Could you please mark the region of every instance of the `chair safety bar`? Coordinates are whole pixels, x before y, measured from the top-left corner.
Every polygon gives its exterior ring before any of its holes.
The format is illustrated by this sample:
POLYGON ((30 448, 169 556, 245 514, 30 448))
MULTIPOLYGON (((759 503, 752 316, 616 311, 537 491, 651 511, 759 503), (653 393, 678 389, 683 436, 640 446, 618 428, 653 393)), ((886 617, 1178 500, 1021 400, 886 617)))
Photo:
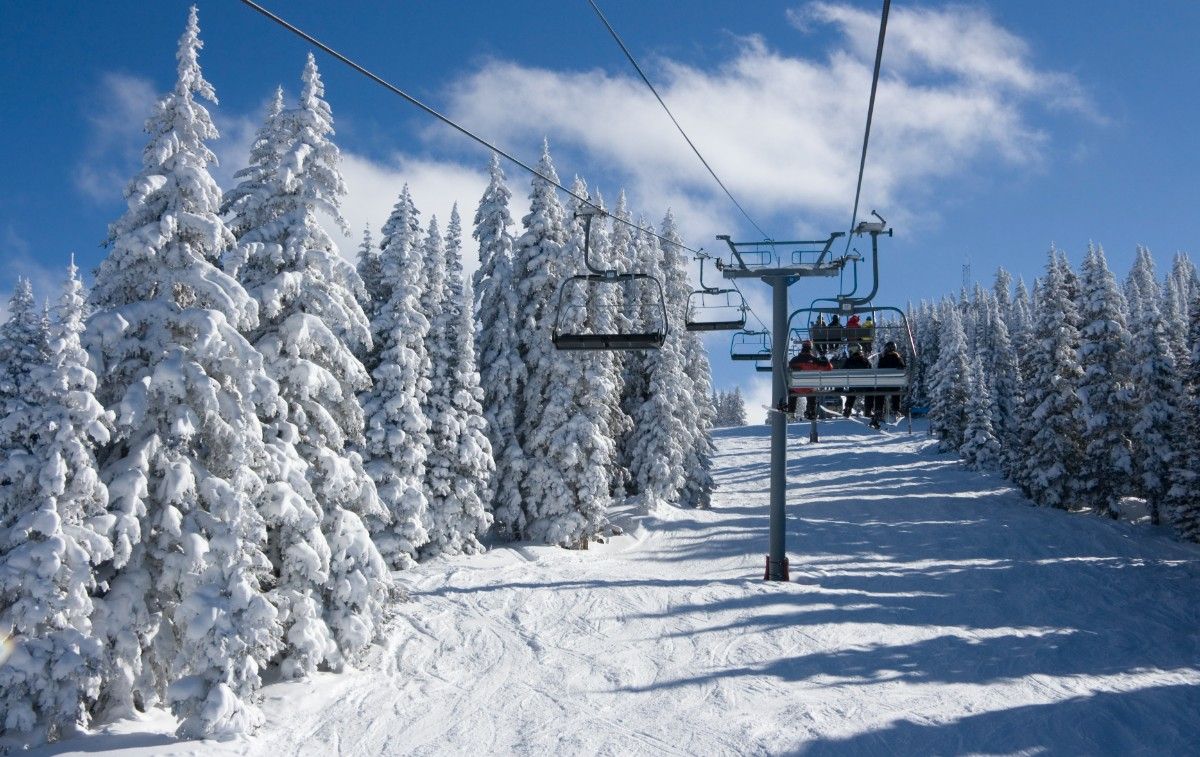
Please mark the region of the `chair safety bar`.
POLYGON ((877 392, 898 391, 906 388, 909 384, 907 372, 901 369, 843 369, 827 371, 790 371, 791 389, 805 389, 813 393, 865 394, 877 392))

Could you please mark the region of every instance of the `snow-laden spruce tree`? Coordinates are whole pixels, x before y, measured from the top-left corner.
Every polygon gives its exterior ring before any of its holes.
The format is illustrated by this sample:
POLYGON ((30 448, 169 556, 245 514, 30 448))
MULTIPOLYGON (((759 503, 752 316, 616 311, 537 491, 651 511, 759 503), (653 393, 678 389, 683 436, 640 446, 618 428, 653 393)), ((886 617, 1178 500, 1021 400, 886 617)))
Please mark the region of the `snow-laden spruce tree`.
MULTIPOLYGON (((686 432, 683 463, 685 479, 679 502, 686 506, 706 508, 710 506, 712 490, 716 487, 711 472, 715 448, 711 433, 715 422, 716 410, 711 401, 711 370, 706 349, 698 334, 687 331, 685 325, 687 305, 692 288, 688 280, 682 240, 673 214, 669 209, 659 227, 661 236, 666 240, 662 244, 662 262, 668 307, 669 334, 680 341, 682 366, 681 385, 684 390, 676 395, 676 415, 686 432)), ((735 426, 746 422, 739 388, 736 402, 740 403, 734 414, 735 426)))
POLYGON ((1090 246, 1082 267, 1080 307, 1081 339, 1079 358, 1082 374, 1078 387, 1080 420, 1084 429, 1083 454, 1077 474, 1080 503, 1116 519, 1118 513, 1117 505, 1128 489, 1128 482, 1133 473, 1129 435, 1131 424, 1130 404, 1132 397, 1130 382, 1131 337, 1126 326, 1125 300, 1100 247, 1090 246))
POLYGON ((1182 452, 1176 459, 1177 467, 1174 473, 1174 483, 1168 494, 1171 507, 1171 518, 1180 537, 1190 541, 1200 541, 1200 445, 1194 442, 1200 438, 1200 288, 1196 288, 1191 300, 1189 310, 1190 314, 1188 338, 1192 346, 1187 369, 1184 375, 1184 405, 1181 411, 1180 439, 1184 440, 1182 452))
MULTIPOLYGON (((369 223, 364 228, 362 240, 359 245, 356 269, 363 284, 363 295, 360 299, 360 304, 369 322, 373 324, 377 322, 390 294, 383 283, 383 273, 381 252, 374 242, 369 223)), ((371 348, 364 350, 361 356, 365 368, 370 372, 376 367, 378 359, 377 339, 373 333, 371 348)))
POLYGON ((943 300, 940 310, 940 330, 938 338, 937 360, 931 372, 929 393, 930 403, 929 417, 932 431, 940 440, 939 448, 943 451, 958 451, 962 445, 969 415, 976 411, 974 399, 971 394, 969 357, 958 308, 952 300, 943 300))
POLYGON ((1177 252, 1172 267, 1161 287, 1164 297, 1162 305, 1165 326, 1167 330, 1172 353, 1178 357, 1177 362, 1182 364, 1190 353, 1191 346, 1188 339, 1189 307, 1197 281, 1197 271, 1185 252, 1177 252))
POLYGON ((984 378, 989 393, 992 430, 1000 446, 1000 466, 1009 476, 1023 454, 1019 446, 1021 390, 1018 357, 1013 347, 1006 322, 1001 313, 1002 303, 998 298, 991 298, 985 316, 987 321, 986 338, 980 346, 984 378))
POLYGON ((1003 266, 996 269, 993 286, 993 292, 1000 316, 1007 323, 1012 317, 1013 296, 1012 291, 1013 281, 1012 276, 1003 266))
MULTIPOLYGON (((624 437, 633 426, 633 422, 621 405, 624 367, 623 351, 597 351, 587 354, 585 362, 590 380, 593 373, 598 382, 593 393, 597 403, 592 409, 595 413, 596 422, 603 426, 605 435, 614 440, 613 453, 607 464, 611 492, 615 501, 624 501, 630 482, 630 472, 622 463, 615 441, 624 437)), ((619 333, 622 321, 623 286, 614 285, 592 286, 588 289, 587 320, 589 330, 598 333, 619 333)), ((614 254, 610 224, 604 218, 597 216, 592 219, 590 252, 593 265, 604 270, 627 270, 625 262, 617 260, 614 254)), ((602 210, 605 206, 602 195, 598 191, 591 201, 602 210)), ((587 189, 580 183, 578 188, 583 192, 587 189)))
MULTIPOLYGON (((551 340, 560 283, 581 263, 582 223, 574 222, 569 236, 564 210, 551 183, 559 181, 546 144, 530 191, 531 211, 521 220, 525 231, 516 242, 514 253, 514 278, 519 299, 518 343, 526 374, 520 440, 526 465, 521 487, 525 539, 574 547, 602 530, 610 493, 605 458, 611 443, 596 424, 593 414, 584 411, 581 378, 584 368, 582 356, 556 350, 551 340)), ((564 305, 564 328, 587 328, 587 292, 581 287, 573 287, 564 305)))
POLYGON ((1175 359, 1160 308, 1153 260, 1147 248, 1139 246, 1131 277, 1139 296, 1139 309, 1133 313, 1134 324, 1131 377, 1133 386, 1134 418, 1131 433, 1137 487, 1146 500, 1152 523, 1160 523, 1171 482, 1171 472, 1186 443, 1194 445, 1195 439, 1185 442, 1179 428, 1181 388, 1175 359))
MULTIPOLYGON (((691 405, 690 416, 695 417, 695 404, 687 400, 691 392, 679 390, 691 383, 684 371, 683 339, 670 331, 660 350, 647 350, 640 356, 648 379, 645 399, 634 407, 630 454, 631 471, 644 506, 651 508, 660 503, 678 504, 686 481, 685 458, 692 443, 691 429, 683 423, 683 416, 677 410, 677 404, 691 405)), ((640 238, 638 270, 663 279, 664 273, 658 262, 663 253, 650 235, 638 232, 636 236, 640 238)), ((656 322, 650 312, 655 304, 651 298, 643 298, 639 309, 647 329, 656 322)), ((668 311, 668 320, 674 320, 682 332, 684 310, 672 303, 668 311)))
POLYGON ((390 294, 372 327, 380 346, 377 365, 372 374, 374 384, 365 398, 367 468, 374 480, 388 516, 371 520, 372 534, 388 564, 397 569, 411 567, 418 556, 418 549, 428 541, 426 522, 428 503, 424 489, 426 457, 430 447, 429 424, 423 409, 430 386, 430 366, 426 340, 430 323, 420 309, 422 249, 416 226, 418 213, 406 185, 383 229, 382 249, 383 285, 390 294))
POLYGON ((524 526, 520 487, 524 462, 517 433, 522 423, 524 374, 525 368, 520 356, 517 339, 518 300, 513 275, 513 240, 510 230, 512 223, 509 207, 511 196, 497 155, 493 153, 489 166, 490 180, 475 212, 473 236, 479 247, 479 266, 473 277, 477 316, 475 348, 484 395, 483 407, 496 467, 491 507, 495 520, 495 528, 502 538, 518 538, 524 526))
MULTIPOLYGON (((92 629, 92 592, 97 589, 94 567, 112 558, 107 490, 100 478, 93 451, 110 439, 111 417, 94 397, 97 382, 81 343, 85 312, 85 293, 72 261, 43 361, 22 366, 29 379, 24 408, 5 407, 3 439, 6 453, 0 457, 0 478, 8 495, 19 494, 19 501, 9 496, 0 526, 0 629, 13 638, 14 652, 0 666, 0 723, 8 732, 23 732, 34 740, 58 738, 88 724, 89 708, 98 698, 103 666, 103 645, 92 629), (12 429, 21 435, 17 470, 8 466, 17 439, 9 434, 10 424, 23 416, 31 422, 18 422, 12 429)), ((33 342, 25 357, 39 357, 43 346, 33 342)), ((0 338, 7 342, 14 335, 5 327, 0 338)))
MULTIPOLYGON (((610 404, 615 393, 614 374, 594 369, 598 361, 594 353, 556 352, 548 384, 550 399, 532 436, 534 450, 545 449, 543 456, 530 456, 531 472, 543 482, 543 492, 548 500, 557 501, 557 511, 545 509, 540 518, 529 517, 532 538, 565 546, 586 545, 587 540, 605 531, 611 500, 612 468, 616 451, 608 426, 610 404)), ((599 326, 588 306, 594 304, 595 287, 574 286, 568 289, 562 312, 549 314, 560 319, 564 330, 575 333, 595 332, 599 326)), ((564 278, 583 269, 584 225, 582 219, 574 219, 569 226, 569 236, 558 261, 560 275, 564 278)), ((587 187, 577 177, 571 190, 578 196, 587 197, 587 187)), ((598 314, 603 321, 611 318, 613 312, 598 314)), ((581 204, 576 202, 572 209, 577 211, 581 204)))
POLYGON ((977 471, 997 470, 1000 466, 1002 454, 999 442, 995 434, 992 422, 992 407, 993 401, 981 356, 977 352, 969 360, 968 383, 971 406, 967 414, 967 420, 963 435, 963 440, 958 451, 966 466, 977 471))
POLYGON ((1077 354, 1078 332, 1073 325, 1078 319, 1074 303, 1069 297, 1056 254, 1053 250, 1049 254, 1045 277, 1035 287, 1036 310, 1028 356, 1030 375, 1026 383, 1024 424, 1021 437, 1026 454, 1024 464, 1018 475, 1018 481, 1033 501, 1041 505, 1070 509, 1077 505, 1078 485, 1076 476, 1080 468, 1083 430, 1079 414, 1080 403, 1076 390, 1082 376, 1077 354))
POLYGON ((263 356, 268 375, 277 382, 286 411, 270 421, 268 435, 282 479, 292 481, 297 499, 275 498, 264 512, 272 529, 273 559, 281 580, 273 596, 278 600, 288 639, 282 669, 288 676, 310 674, 322 661, 339 668, 345 657, 362 651, 378 630, 392 582, 372 544, 364 520, 386 517, 357 449, 363 442, 364 415, 357 394, 371 384, 359 357, 372 346, 367 319, 358 301, 365 295, 362 282, 317 218, 322 211, 344 228, 338 205, 346 191, 339 169, 340 153, 332 141, 333 120, 315 60, 308 55, 297 107, 269 115, 255 143, 277 143, 255 151, 262 161, 243 172, 256 183, 236 187, 225 202, 241 232, 236 248, 225 256, 225 269, 237 277, 258 305, 259 323, 245 332, 263 356), (296 481, 298 467, 304 471, 307 486, 296 481), (293 459, 287 445, 292 444, 302 462, 293 459))
POLYGON ((444 536, 436 533, 444 528, 442 511, 453 484, 449 449, 457 435, 457 420, 452 401, 453 348, 452 331, 457 324, 453 311, 447 309, 447 256, 446 247, 436 216, 432 216, 429 221, 421 252, 420 266, 423 270, 424 289, 421 294, 419 307, 430 323, 426 339, 428 388, 421 409, 428 423, 429 444, 426 450, 423 487, 427 500, 424 523, 429 541, 421 548, 422 557, 440 555, 445 547, 444 536))
POLYGON ((116 430, 101 462, 115 521, 107 590, 97 602, 95 624, 106 640, 108 656, 103 704, 120 711, 155 705, 165 694, 180 722, 180 736, 225 737, 243 733, 263 721, 254 699, 261 667, 280 649, 282 629, 263 582, 269 580, 265 525, 256 505, 263 492, 264 444, 256 400, 272 403, 275 386, 264 373, 262 357, 238 331, 255 326, 256 306, 237 282, 217 269, 216 260, 234 241, 218 213, 221 195, 207 168, 215 159, 205 142, 218 136, 201 98, 215 100, 213 88, 200 74, 198 14, 193 6, 179 46, 177 85, 157 103, 145 126, 151 140, 143 152, 143 167, 126 188, 127 210, 109 229, 110 254, 98 268, 92 299, 97 308, 88 325, 88 347, 97 375, 105 377, 97 398, 116 413, 116 430))
MULTIPOLYGON (((637 484, 632 475, 633 464, 632 455, 636 410, 647 397, 649 378, 645 354, 633 351, 620 354, 618 359, 621 367, 621 409, 629 421, 622 435, 617 438, 619 462, 631 474, 626 487, 629 493, 637 493, 637 484)), ((640 265, 648 258, 645 235, 634 225, 624 189, 619 194, 614 211, 610 247, 611 259, 615 268, 624 271, 641 271, 640 265)), ((644 299, 642 295, 647 287, 645 282, 628 282, 623 284, 618 299, 618 328, 622 333, 641 331, 645 326, 641 311, 644 299)))
MULTIPOLYGON (((435 379, 428 404, 439 412, 430 416, 432 442, 427 461, 428 507, 427 517, 429 541, 421 550, 422 556, 472 554, 483 551, 479 539, 491 525, 493 519, 486 506, 490 502, 494 463, 481 404, 483 396, 475 361, 472 295, 463 274, 461 221, 456 204, 452 210, 441 267, 445 272, 445 292, 429 332, 435 379), (444 369, 436 365, 439 360, 445 363, 444 369)), ((427 247, 427 264, 437 248, 432 239, 427 247)))

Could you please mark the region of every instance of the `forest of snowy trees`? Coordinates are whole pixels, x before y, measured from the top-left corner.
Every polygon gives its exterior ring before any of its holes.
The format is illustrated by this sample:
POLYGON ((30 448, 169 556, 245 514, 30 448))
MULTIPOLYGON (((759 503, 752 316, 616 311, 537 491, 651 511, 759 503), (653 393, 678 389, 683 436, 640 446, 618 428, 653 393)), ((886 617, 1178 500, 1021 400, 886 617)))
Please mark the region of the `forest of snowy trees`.
POLYGON ((1159 280, 1149 251, 1141 247, 1123 286, 1119 285, 1100 247, 1091 245, 1077 273, 1061 251, 1051 249, 1044 273, 1030 288, 1001 268, 991 292, 976 284, 973 292, 910 308, 921 366, 908 398, 911 407, 928 407, 931 429, 944 451, 958 453, 969 467, 1003 473, 1036 504, 1122 517, 1124 498, 1139 498, 1151 523, 1170 523, 1182 538, 1200 542, 1200 286, 1196 268, 1184 253, 1178 253, 1168 274, 1159 280))
MULTIPOLYGON (((278 89, 234 186, 223 191, 212 178, 215 90, 201 73, 198 14, 193 7, 178 49, 177 82, 148 115, 142 166, 126 187, 127 210, 108 228, 107 254, 89 291, 72 263, 56 305, 39 306, 29 281, 18 281, 0 337, 0 630, 8 636, 0 663, 0 729, 33 742, 61 737, 91 722, 167 705, 178 718, 182 737, 226 737, 251 730, 264 720, 255 700, 265 674, 289 679, 353 664, 384 630, 391 604, 404 600, 391 574, 437 556, 478 553, 492 537, 579 548, 619 530, 608 518, 617 505, 707 507, 711 492, 712 428, 717 420, 706 353, 698 338, 681 328, 690 287, 679 233, 669 210, 653 234, 620 193, 607 223, 593 222, 593 256, 609 269, 648 271, 665 284, 670 333, 662 349, 644 352, 558 352, 550 341, 560 284, 582 268, 583 227, 547 179, 558 180, 547 145, 530 188, 528 212, 515 224, 507 182, 496 157, 472 223, 480 268, 467 277, 463 220, 455 207, 447 221, 423 220, 407 186, 375 235, 365 231, 356 266, 345 259, 317 216, 345 226, 338 209, 345 194, 329 103, 313 56, 304 65, 299 99, 289 105, 278 89)), ((567 302, 567 316, 578 329, 637 328, 647 306, 637 289, 601 287, 567 302)), ((605 201, 576 178, 573 192, 602 207, 605 201)))
POLYGON ((745 402, 740 386, 736 386, 731 390, 720 391, 713 394, 712 401, 716 414, 715 427, 726 427, 746 425, 747 421, 745 402))

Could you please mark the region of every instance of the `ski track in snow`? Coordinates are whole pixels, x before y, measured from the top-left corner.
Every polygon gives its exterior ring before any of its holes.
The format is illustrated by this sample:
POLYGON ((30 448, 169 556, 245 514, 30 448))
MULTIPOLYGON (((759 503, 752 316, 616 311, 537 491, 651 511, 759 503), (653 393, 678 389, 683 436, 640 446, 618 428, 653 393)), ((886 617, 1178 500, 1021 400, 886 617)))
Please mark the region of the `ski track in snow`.
POLYGON ((808 424, 790 426, 788 534, 791 583, 761 582, 767 537, 769 433, 765 426, 718 430, 717 490, 712 511, 666 509, 624 521, 631 533, 582 553, 529 545, 501 546, 481 557, 437 561, 399 575, 413 599, 399 608, 386 643, 373 649, 362 671, 266 686, 264 707, 269 723, 255 736, 230 742, 178 742, 169 735, 175 724, 165 712, 116 723, 57 746, 53 753, 113 750, 126 754, 600 754, 1155 754, 1200 754, 1200 547, 1173 542, 1165 531, 1030 506, 999 478, 965 471, 949 456, 935 454, 920 425, 912 436, 895 427, 872 433, 856 422, 823 422, 821 444, 807 445, 808 424))

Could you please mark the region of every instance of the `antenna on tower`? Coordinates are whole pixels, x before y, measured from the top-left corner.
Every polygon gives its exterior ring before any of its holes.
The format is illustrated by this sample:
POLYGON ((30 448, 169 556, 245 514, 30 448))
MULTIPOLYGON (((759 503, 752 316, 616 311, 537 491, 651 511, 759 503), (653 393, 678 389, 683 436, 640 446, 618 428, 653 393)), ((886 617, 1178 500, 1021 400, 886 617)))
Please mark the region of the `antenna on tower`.
POLYGON ((972 283, 971 272, 971 265, 970 258, 966 257, 962 266, 962 285, 963 289, 969 289, 972 283))

